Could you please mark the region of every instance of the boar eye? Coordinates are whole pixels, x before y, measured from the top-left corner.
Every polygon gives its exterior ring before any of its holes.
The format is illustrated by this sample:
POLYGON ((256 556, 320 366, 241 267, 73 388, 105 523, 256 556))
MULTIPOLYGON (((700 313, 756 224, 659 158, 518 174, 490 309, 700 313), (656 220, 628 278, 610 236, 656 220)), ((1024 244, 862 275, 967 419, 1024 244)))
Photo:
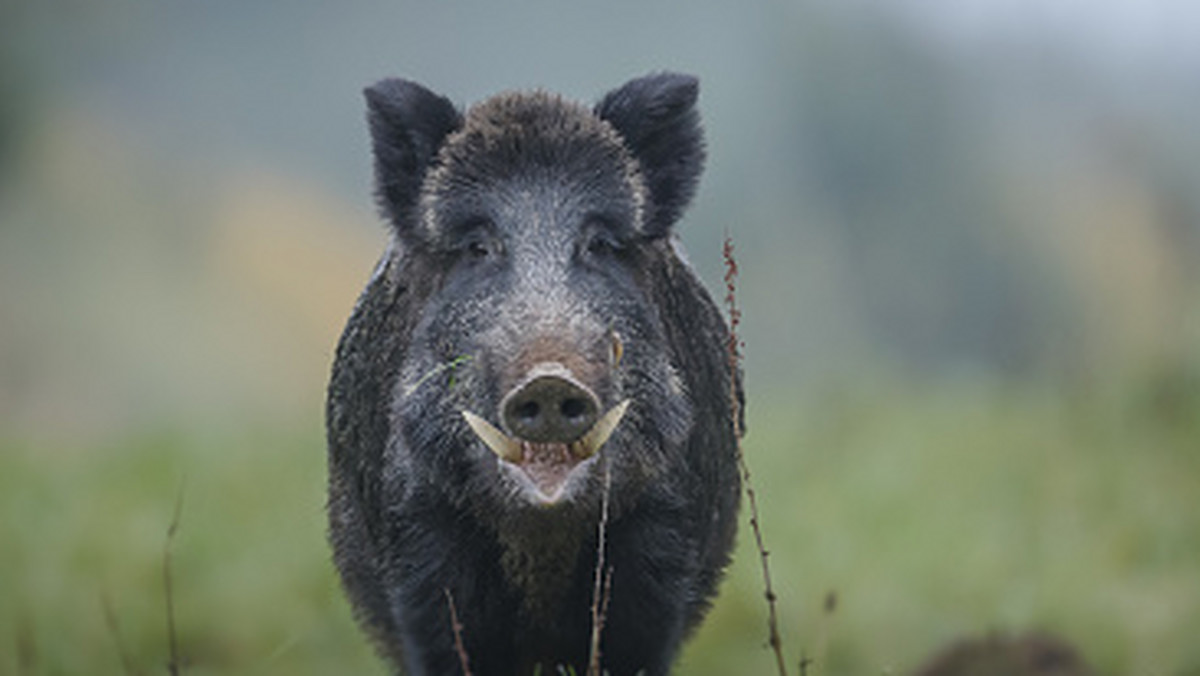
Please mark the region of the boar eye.
POLYGON ((472 263, 481 263, 498 258, 504 251, 503 245, 496 237, 485 236, 473 238, 465 243, 461 249, 462 255, 466 260, 472 263))
POLYGON ((492 222, 485 217, 474 217, 461 222, 454 229, 458 234, 458 243, 456 248, 460 255, 472 261, 481 261, 494 256, 502 252, 502 245, 494 234, 492 222))
POLYGON ((492 248, 489 242, 484 240, 476 240, 468 243, 466 247, 467 254, 473 259, 480 260, 489 257, 492 253, 492 248))
POLYGON ((606 230, 594 230, 588 237, 586 247, 588 253, 594 256, 610 256, 618 254, 624 249, 624 243, 610 232, 606 230))

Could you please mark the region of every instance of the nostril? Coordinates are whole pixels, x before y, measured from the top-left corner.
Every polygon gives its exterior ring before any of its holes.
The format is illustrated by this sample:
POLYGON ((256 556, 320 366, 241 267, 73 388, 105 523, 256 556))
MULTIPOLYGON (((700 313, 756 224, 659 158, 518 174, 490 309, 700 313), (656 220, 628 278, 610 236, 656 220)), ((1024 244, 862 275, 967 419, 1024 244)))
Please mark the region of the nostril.
POLYGON ((568 420, 574 422, 587 415, 589 411, 589 406, 583 399, 577 398, 567 398, 560 404, 560 414, 568 420))
POLYGON ((526 423, 531 423, 537 419, 541 411, 541 407, 537 401, 527 401, 515 407, 513 412, 517 418, 526 423))

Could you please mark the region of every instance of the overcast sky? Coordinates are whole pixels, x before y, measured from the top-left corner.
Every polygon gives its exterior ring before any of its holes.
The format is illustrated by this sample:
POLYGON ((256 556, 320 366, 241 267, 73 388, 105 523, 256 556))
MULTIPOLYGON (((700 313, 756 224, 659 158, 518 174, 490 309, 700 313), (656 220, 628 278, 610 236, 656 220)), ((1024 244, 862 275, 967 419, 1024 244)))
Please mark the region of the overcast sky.
POLYGON ((1001 46, 1038 41, 1048 41, 1079 52, 1085 57, 1097 59, 1102 66, 1121 67, 1135 64, 1194 68, 1200 65, 1200 3, 1189 0, 861 0, 856 5, 861 9, 893 11, 898 9, 911 15, 916 25, 934 35, 960 47, 977 48, 990 44, 1001 46))

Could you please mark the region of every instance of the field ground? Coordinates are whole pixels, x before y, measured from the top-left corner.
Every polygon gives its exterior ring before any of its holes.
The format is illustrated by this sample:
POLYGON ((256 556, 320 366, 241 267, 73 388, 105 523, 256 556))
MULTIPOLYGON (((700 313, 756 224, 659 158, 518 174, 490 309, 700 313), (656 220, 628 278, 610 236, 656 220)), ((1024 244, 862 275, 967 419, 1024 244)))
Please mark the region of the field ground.
MULTIPOLYGON (((1195 397, 1062 397, 1034 388, 946 384, 817 397, 792 405, 753 402, 746 443, 780 600, 781 628, 793 674, 802 654, 814 660, 808 674, 905 674, 947 640, 994 631, 1048 630, 1073 642, 1103 674, 1200 674, 1200 407, 1195 397)), ((182 517, 171 547, 179 647, 188 674, 384 674, 355 627, 338 587, 324 541, 322 437, 315 422, 308 430, 211 434, 145 433, 126 443, 48 447, 10 438, 0 443, 0 674, 165 673, 168 651, 162 578, 164 544, 176 499, 182 489, 182 517), (121 643, 131 668, 122 667, 121 643)), ((765 647, 765 614, 758 562, 749 529, 743 526, 737 558, 708 622, 689 645, 677 670, 682 674, 773 673, 773 659, 765 647)))

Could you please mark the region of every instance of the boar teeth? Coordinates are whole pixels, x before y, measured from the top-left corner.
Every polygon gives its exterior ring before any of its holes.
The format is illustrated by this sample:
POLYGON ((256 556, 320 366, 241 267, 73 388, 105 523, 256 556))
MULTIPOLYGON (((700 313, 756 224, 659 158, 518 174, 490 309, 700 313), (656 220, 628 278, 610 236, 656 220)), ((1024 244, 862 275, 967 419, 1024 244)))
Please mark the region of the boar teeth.
MULTIPOLYGON (((475 435, 493 452, 501 459, 519 465, 525 458, 525 449, 523 443, 513 439, 481 417, 469 411, 463 410, 461 414, 475 435)), ((567 445, 570 453, 580 460, 586 459, 596 454, 611 436, 627 411, 630 401, 626 399, 611 408, 578 440, 567 445)))
POLYGON ((470 428, 482 442, 500 458, 512 463, 518 463, 522 460, 523 452, 520 444, 509 437, 484 419, 464 409, 461 413, 470 428))
POLYGON ((608 440, 622 419, 631 401, 627 399, 614 406, 599 420, 593 426, 580 440, 571 445, 573 451, 579 458, 588 458, 595 454, 608 440))

